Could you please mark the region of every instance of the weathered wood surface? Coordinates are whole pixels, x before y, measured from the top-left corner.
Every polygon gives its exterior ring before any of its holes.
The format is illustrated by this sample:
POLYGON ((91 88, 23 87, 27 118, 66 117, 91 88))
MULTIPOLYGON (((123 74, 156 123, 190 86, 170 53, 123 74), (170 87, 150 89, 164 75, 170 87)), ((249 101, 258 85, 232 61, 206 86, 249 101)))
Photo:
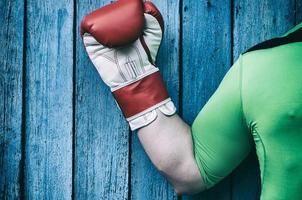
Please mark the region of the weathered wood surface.
POLYGON ((26 8, 26 70, 26 83, 25 88, 26 98, 24 103, 25 109, 25 152, 25 199, 70 199, 72 194, 72 123, 73 109, 72 102, 73 80, 73 55, 72 51, 73 47, 72 31, 73 19, 73 5, 72 0, 64 0, 44 1, 28 0, 26 8))
POLYGON ((273 1, 269 0, 259 0, 255 1, 243 0, 235 0, 234 3, 234 58, 236 59, 240 53, 245 51, 250 47, 260 42, 286 33, 289 29, 295 25, 295 0, 286 0, 288 1, 280 0, 273 1))
POLYGON ((301 23, 302 23, 302 0, 296 0, 296 24, 301 23))
POLYGON ((23 49, 24 6, 22 1, 1 0, 0 3, 0 60, 0 199, 17 199, 21 194, 21 185, 19 181, 22 176, 22 164, 20 165, 22 151, 21 150, 22 105, 22 93, 23 49))
POLYGON ((75 85, 76 89, 75 98, 75 173, 74 181, 75 185, 75 199, 128 199, 129 181, 129 129, 121 113, 118 109, 108 88, 102 81, 87 55, 78 31, 79 24, 83 16, 109 2, 108 1, 92 0, 90 2, 78 0, 76 10, 76 28, 75 32, 76 36, 76 76, 75 85))
MULTIPOLYGON (((198 113, 216 89, 231 64, 231 9, 230 11, 231 1, 225 1, 220 0, 216 1, 183 1, 183 15, 182 56, 183 63, 182 78, 182 107, 184 120, 190 124, 191 124, 198 113)), ((190 197, 187 199, 220 199, 226 200, 231 199, 231 178, 227 178, 214 188, 201 194, 190 197)))
MULTIPOLYGON (((253 152, 231 175, 212 189, 197 195, 177 197, 168 183, 153 166, 140 144, 135 132, 131 134, 126 122, 114 102, 109 90, 103 83, 87 56, 79 34, 79 23, 83 16, 96 8, 110 2, 109 0, 56 0, 52 1, 16 0, 1 0, 0 5, 0 82, 0 199, 153 199, 250 200, 258 199, 260 191, 259 169, 256 156, 253 152)), ((258 42, 284 33, 295 24, 302 21, 302 0, 266 0, 262 1, 236 0, 218 1, 206 0, 197 1, 191 0, 167 1, 154 0, 165 18, 165 34, 157 62, 172 98, 186 122, 191 124, 197 114, 213 93, 228 69, 237 58, 239 54, 258 42)))

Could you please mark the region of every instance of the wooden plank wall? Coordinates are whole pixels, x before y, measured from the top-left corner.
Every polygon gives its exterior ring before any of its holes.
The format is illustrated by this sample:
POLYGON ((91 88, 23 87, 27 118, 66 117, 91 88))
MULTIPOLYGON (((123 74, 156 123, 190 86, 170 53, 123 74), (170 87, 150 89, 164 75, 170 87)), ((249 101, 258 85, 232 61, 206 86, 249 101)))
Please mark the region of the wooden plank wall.
POLYGON ((24 5, 22 0, 16 1, 5 0, 0 2, 0 54, 0 199, 16 199, 20 197, 22 184, 19 182, 22 177, 20 166, 24 163, 21 159, 22 155, 22 138, 21 134, 22 120, 22 103, 23 65, 23 42, 24 38, 23 34, 24 14, 24 5))
POLYGON ((87 1, 78 0, 76 4, 75 50, 76 54, 75 73, 75 143, 74 150, 75 156, 74 165, 75 169, 74 174, 74 197, 77 199, 101 199, 105 197, 108 199, 127 199, 128 195, 129 175, 129 150, 130 146, 129 139, 130 135, 129 130, 110 93, 108 87, 103 84, 96 70, 86 55, 79 33, 79 24, 84 15, 108 2, 108 1, 93 0, 87 1))
POLYGON ((73 4, 72 0, 42 1, 29 0, 26 2, 25 53, 25 77, 24 90, 25 94, 24 111, 25 129, 23 130, 25 135, 25 148, 24 157, 25 161, 24 172, 24 190, 25 196, 29 199, 67 199, 71 197, 72 191, 72 149, 73 108, 72 104, 73 88, 73 56, 72 52, 73 46, 72 32, 73 22, 73 4))
MULTIPOLYGON (((259 198, 260 184, 257 159, 254 152, 230 175, 211 190, 192 196, 177 196, 169 184, 156 170, 146 155, 135 133, 131 133, 122 115, 117 108, 108 89, 103 83, 86 55, 78 31, 80 21, 85 14, 109 2, 109 0, 60 0, 46 1, 24 0, 1 0, 0 5, 0 99, 0 199, 147 199, 170 200, 174 199, 207 200, 253 200, 259 198)), ((174 1, 153 0, 163 14, 165 21, 165 35, 158 59, 158 63, 172 97, 185 121, 191 124, 197 114, 215 90, 226 72, 242 51, 261 41, 281 34, 302 20, 302 0, 215 0, 182 0, 174 1)))

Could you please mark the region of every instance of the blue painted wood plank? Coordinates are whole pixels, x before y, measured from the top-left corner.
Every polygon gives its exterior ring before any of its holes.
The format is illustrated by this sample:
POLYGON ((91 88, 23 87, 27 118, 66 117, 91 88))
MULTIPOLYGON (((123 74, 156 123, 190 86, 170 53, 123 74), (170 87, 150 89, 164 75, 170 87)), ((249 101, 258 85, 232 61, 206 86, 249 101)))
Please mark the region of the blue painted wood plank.
MULTIPOLYGON (((245 51, 250 47, 260 42, 273 37, 281 35, 294 26, 295 18, 295 4, 294 0, 283 1, 281 0, 250 1, 246 0, 234 0, 234 45, 233 49, 234 55, 234 60, 237 59, 240 53, 245 51)), ((259 167, 255 152, 252 152, 250 156, 235 170, 233 177, 233 200, 239 200, 243 199, 250 200, 259 199, 260 187, 259 167)))
MULTIPOLYGON (((165 31, 163 41, 157 59, 157 65, 158 65, 170 95, 174 103, 178 106, 179 96, 179 26, 180 28, 179 19, 179 1, 170 1, 154 0, 153 2, 158 8, 164 17, 165 25, 165 31)), ((164 177, 156 170, 143 149, 139 141, 136 133, 132 133, 131 164, 131 199, 136 200, 142 200, 140 199, 149 200, 158 199, 162 200, 171 199, 178 199, 172 188, 164 177)))
POLYGON ((24 8, 23 1, 19 0, 14 1, 6 0, 2 0, 0 3, 0 60, 0 199, 18 199, 21 191, 19 180, 20 180, 20 173, 22 173, 22 166, 20 166, 21 154, 21 139, 22 105, 22 90, 23 42, 23 30, 24 8))
MULTIPOLYGON (((231 1, 224 1, 220 0, 216 1, 206 0, 201 1, 183 1, 183 73, 182 75, 183 79, 183 97, 182 95, 183 103, 183 117, 190 125, 198 113, 216 89, 228 69, 231 65, 231 13, 230 9, 231 5, 231 1)), ((187 199, 230 199, 231 195, 231 186, 230 179, 228 177, 212 189, 191 197, 187 197, 187 199)))
POLYGON ((25 106, 26 114, 26 128, 25 171, 25 195, 26 199, 71 199, 72 191, 72 130, 73 112, 72 108, 73 80, 73 0, 67 0, 41 1, 27 0, 26 55, 26 102, 25 106))
POLYGON ((302 0, 296 0, 296 23, 302 23, 302 0))
POLYGON ((75 199, 128 199, 128 188, 129 150, 129 128, 124 118, 116 105, 108 87, 103 82, 88 57, 85 50, 78 31, 80 22, 85 15, 94 10, 110 2, 109 0, 90 0, 89 2, 77 1, 77 14, 76 18, 77 22, 76 45, 76 87, 75 128, 76 132, 75 143, 75 199))
POLYGON ((243 0, 235 0, 234 3, 234 59, 238 58, 239 54, 247 49, 252 46, 258 43, 267 39, 281 35, 288 31, 290 28, 294 26, 295 18, 295 0, 289 0, 285 1, 281 0, 274 1, 270 0, 259 0, 255 1, 243 0))

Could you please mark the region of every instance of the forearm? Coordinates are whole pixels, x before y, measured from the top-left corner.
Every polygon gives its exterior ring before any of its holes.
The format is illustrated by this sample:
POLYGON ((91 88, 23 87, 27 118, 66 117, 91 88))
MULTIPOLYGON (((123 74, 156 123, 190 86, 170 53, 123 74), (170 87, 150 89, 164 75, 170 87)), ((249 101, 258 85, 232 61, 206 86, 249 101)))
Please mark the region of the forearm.
POLYGON ((175 115, 168 117, 159 112, 158 113, 158 117, 154 122, 143 128, 138 131, 138 137, 150 159, 157 169, 167 178, 174 188, 177 193, 196 193, 201 191, 204 189, 204 185, 194 157, 192 140, 190 127, 177 115, 175 115))

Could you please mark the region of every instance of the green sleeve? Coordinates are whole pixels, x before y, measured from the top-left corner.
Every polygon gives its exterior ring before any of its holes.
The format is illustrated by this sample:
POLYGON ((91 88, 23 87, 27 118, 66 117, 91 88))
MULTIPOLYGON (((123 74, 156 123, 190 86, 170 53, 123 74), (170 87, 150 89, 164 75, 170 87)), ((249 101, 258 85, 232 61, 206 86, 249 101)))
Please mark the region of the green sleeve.
POLYGON ((250 134, 244 118, 241 99, 241 71, 240 58, 230 69, 224 78, 216 91, 200 112, 192 125, 192 134, 195 158, 202 177, 207 188, 211 187, 226 176, 246 157, 250 150, 252 145, 252 138, 250 134))

